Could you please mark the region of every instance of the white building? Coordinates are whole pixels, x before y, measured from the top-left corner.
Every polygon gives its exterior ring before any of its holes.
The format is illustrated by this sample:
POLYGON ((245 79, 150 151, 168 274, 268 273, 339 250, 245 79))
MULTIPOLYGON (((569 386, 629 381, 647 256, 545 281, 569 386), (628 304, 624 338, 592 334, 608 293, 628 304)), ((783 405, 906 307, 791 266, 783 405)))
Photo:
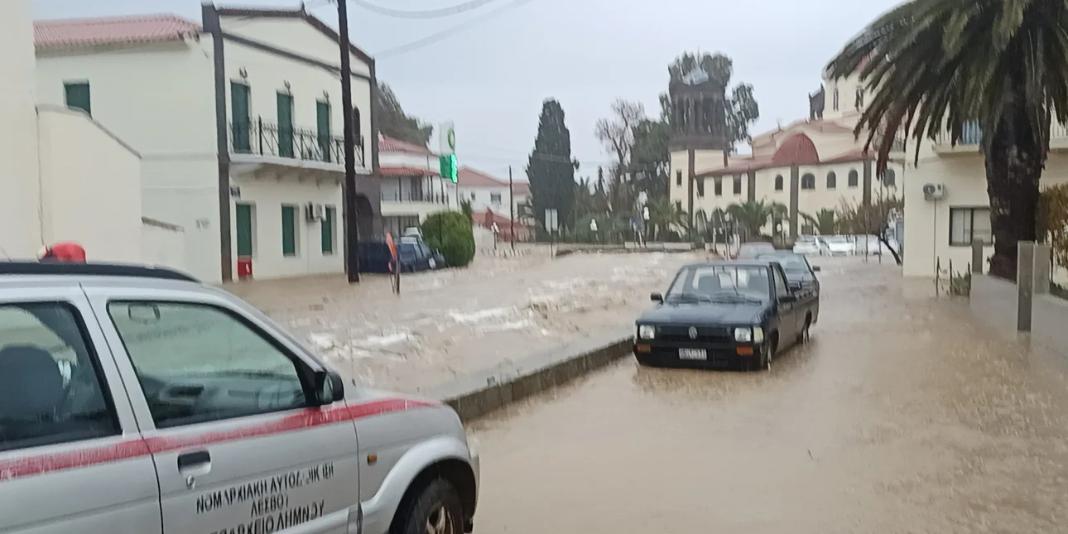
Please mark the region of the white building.
POLYGON ((470 167, 461 167, 458 173, 458 179, 461 199, 470 202, 475 224, 490 229, 496 224, 501 238, 509 239, 511 228, 515 227, 517 239, 527 239, 531 234, 530 229, 526 224, 521 222, 521 214, 530 197, 529 183, 525 181, 515 181, 510 185, 507 179, 496 177, 470 167))
MULTIPOLYGON (((37 64, 37 98, 44 103, 83 109, 142 155, 141 198, 145 215, 184 228, 184 258, 180 267, 207 281, 229 280, 250 266, 256 278, 342 272, 342 114, 337 36, 330 27, 302 10, 226 9, 204 5, 201 24, 168 15, 61 21, 41 21, 36 24, 37 64)), ((369 178, 377 161, 371 104, 375 83, 374 60, 350 44, 357 161, 360 234, 371 235, 377 230, 374 217, 379 215, 377 182, 369 178)))
POLYGON ((380 166, 377 178, 380 192, 383 227, 394 235, 400 235, 406 228, 418 226, 431 214, 443 211, 458 210, 457 187, 451 180, 443 178, 440 173, 439 157, 424 146, 413 144, 386 136, 379 135, 379 152, 380 166))
MULTIPOLYGON (((815 217, 820 210, 837 210, 845 203, 854 206, 869 203, 880 196, 901 198, 905 175, 903 162, 895 161, 883 176, 875 176, 873 156, 864 151, 865 136, 858 140, 854 130, 863 107, 864 94, 859 92, 856 78, 840 80, 824 79, 825 87, 831 88, 810 97, 814 107, 812 117, 753 137, 749 155, 726 154, 714 145, 723 144, 700 125, 693 125, 694 131, 676 131, 671 154, 670 199, 687 212, 706 217, 715 210, 725 210, 732 204, 759 201, 782 204, 789 210, 780 235, 792 237, 816 232, 807 222, 805 215, 815 217), (693 151, 693 180, 689 180, 691 161, 688 146, 698 146, 693 151)), ((681 114, 693 114, 693 110, 677 110, 681 114)), ((706 93, 695 98, 703 103, 706 93)), ((764 233, 772 233, 770 222, 764 233)))
POLYGON ((161 242, 168 242, 180 229, 150 221, 148 227, 143 223, 139 183, 142 163, 137 152, 83 112, 55 106, 39 105, 34 78, 35 64, 32 25, 28 0, 17 0, 8 5, 0 25, 0 47, 4 52, 4 60, 0 62, 0 114, 5 124, 4 133, 0 134, 0 258, 35 258, 42 246, 63 241, 73 241, 85 246, 89 260, 130 262, 158 258, 142 250, 144 237, 152 236, 161 242))

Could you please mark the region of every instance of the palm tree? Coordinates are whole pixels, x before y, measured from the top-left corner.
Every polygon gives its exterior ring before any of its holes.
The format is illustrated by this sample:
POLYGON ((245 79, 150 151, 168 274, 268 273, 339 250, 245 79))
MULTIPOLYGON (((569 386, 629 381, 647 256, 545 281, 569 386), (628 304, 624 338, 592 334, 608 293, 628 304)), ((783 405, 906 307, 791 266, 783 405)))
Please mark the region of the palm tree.
POLYGON ((773 205, 769 205, 762 201, 749 201, 740 204, 736 203, 727 207, 726 211, 745 234, 745 237, 752 237, 761 235, 761 230, 767 223, 773 212, 773 205))
POLYGON ((674 227, 684 229, 688 226, 689 216, 684 212, 680 206, 672 202, 666 197, 662 197, 651 201, 648 205, 650 221, 649 221, 651 233, 655 239, 663 239, 664 235, 674 227))
POLYGON ((814 216, 809 214, 801 213, 801 217, 809 224, 813 226, 820 235, 830 235, 836 233, 838 222, 836 219, 837 213, 833 210, 824 208, 818 211, 814 216))
POLYGON ((947 129, 954 143, 961 138, 966 122, 978 121, 981 129, 995 246, 990 272, 1014 279, 1016 272, 1017 242, 1036 238, 1035 219, 1041 175, 1048 155, 1051 115, 1061 122, 1068 120, 1068 9, 1064 0, 911 0, 878 18, 860 35, 852 40, 828 67, 835 78, 858 72, 874 93, 857 126, 857 133, 868 131, 868 145, 876 144, 878 175, 886 169, 895 135, 878 136, 878 132, 901 132, 920 143, 924 137, 932 139, 947 129))

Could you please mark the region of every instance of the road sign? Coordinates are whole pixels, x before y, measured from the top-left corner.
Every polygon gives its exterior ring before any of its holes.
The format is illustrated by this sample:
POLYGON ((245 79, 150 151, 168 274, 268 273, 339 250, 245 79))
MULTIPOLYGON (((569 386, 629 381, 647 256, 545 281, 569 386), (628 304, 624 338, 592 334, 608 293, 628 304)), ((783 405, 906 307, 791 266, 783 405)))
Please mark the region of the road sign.
POLYGON ((448 179, 454 183, 458 183, 458 162, 455 154, 448 155, 443 155, 439 157, 439 168, 441 176, 448 179))
POLYGON ((548 232, 554 232, 558 230, 559 226, 558 215, 558 211, 555 209, 545 209, 545 227, 548 232))

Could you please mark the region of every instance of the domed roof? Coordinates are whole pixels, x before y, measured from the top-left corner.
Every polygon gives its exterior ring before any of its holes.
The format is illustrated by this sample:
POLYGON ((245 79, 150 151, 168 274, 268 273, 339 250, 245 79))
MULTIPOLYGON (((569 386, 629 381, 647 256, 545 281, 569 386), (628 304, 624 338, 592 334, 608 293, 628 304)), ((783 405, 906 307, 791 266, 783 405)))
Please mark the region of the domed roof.
POLYGON ((803 133, 798 133, 786 139, 785 139, 776 151, 772 159, 773 165, 778 166, 806 165, 817 164, 820 162, 818 152, 813 142, 810 137, 803 133))

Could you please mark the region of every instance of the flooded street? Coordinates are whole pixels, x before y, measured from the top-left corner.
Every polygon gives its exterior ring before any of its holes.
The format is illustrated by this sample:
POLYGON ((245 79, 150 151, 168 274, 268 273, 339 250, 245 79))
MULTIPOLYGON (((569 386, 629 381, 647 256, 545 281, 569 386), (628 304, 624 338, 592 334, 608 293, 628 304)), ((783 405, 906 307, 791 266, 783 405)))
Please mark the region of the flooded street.
POLYGON ((631 357, 575 383, 518 404, 471 425, 482 455, 482 495, 476 520, 477 532, 497 533, 736 532, 756 533, 1065 532, 1068 524, 1068 381, 1063 358, 984 331, 969 319, 967 302, 929 299, 926 286, 902 280, 896 268, 852 261, 815 261, 824 265, 822 312, 810 345, 783 352, 770 373, 703 372, 640 368, 631 357))

